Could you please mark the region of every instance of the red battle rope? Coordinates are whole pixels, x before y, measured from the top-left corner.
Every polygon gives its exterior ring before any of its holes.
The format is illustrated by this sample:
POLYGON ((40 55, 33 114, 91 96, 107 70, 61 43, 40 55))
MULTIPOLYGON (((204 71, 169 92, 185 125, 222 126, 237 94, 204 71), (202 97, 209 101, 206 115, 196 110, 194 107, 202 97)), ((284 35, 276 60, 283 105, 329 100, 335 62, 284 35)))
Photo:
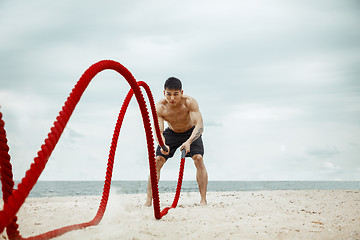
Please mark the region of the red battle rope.
POLYGON ((149 114, 140 86, 144 88, 148 96, 152 112, 156 133, 158 137, 160 145, 164 148, 164 144, 160 135, 154 101, 149 86, 144 82, 137 82, 130 72, 122 65, 117 62, 109 60, 104 60, 90 66, 81 77, 73 89, 58 116, 49 134, 26 174, 15 190, 14 185, 12 169, 7 141, 4 121, 2 119, 2 113, 0 112, 0 168, 4 206, 0 213, 0 233, 6 228, 9 239, 29 239, 44 240, 56 237, 70 231, 96 225, 100 222, 105 212, 109 196, 114 160, 118 139, 123 120, 131 99, 134 93, 141 111, 147 142, 151 182, 153 195, 154 214, 156 219, 160 219, 167 214, 168 210, 176 207, 180 195, 185 159, 185 151, 183 151, 181 161, 177 188, 174 200, 172 205, 160 211, 160 203, 157 179, 154 143, 149 114), (57 229, 34 237, 24 238, 19 234, 16 214, 33 188, 45 167, 51 154, 55 147, 68 121, 86 88, 96 74, 107 69, 111 69, 116 71, 122 75, 127 81, 131 88, 126 97, 120 111, 114 131, 109 154, 106 174, 102 197, 98 210, 95 216, 91 221, 79 224, 72 225, 57 229))

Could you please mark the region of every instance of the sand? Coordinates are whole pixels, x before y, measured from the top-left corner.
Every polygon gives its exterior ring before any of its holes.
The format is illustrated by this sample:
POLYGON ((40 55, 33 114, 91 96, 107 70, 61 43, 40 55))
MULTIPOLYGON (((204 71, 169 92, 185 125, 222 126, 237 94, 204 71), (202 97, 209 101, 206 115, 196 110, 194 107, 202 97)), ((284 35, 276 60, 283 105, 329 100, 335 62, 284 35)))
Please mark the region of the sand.
MULTIPOLYGON (((330 190, 298 190, 294 191, 272 191, 212 192, 208 193, 208 207, 199 206, 199 193, 182 193, 177 209, 170 210, 168 214, 160 220, 154 219, 153 208, 143 206, 146 194, 120 195, 112 193, 110 197, 108 208, 103 219, 99 225, 92 227, 67 233, 55 239, 58 239, 170 239, 311 239, 339 240, 360 239, 360 191, 330 190)), ((28 198, 18 214, 19 230, 23 237, 28 237, 71 224, 80 223, 91 220, 96 212, 100 197, 96 196, 28 198)), ((174 194, 160 194, 162 208, 170 205, 174 194)))

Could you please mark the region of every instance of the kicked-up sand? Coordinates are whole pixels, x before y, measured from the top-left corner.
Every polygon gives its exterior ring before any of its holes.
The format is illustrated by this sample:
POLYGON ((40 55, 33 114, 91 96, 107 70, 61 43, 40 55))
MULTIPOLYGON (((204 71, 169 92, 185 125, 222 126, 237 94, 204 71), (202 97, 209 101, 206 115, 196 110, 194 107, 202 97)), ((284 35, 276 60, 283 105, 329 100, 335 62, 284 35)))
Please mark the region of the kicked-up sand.
MULTIPOLYGON (((275 239, 285 239, 294 240, 298 239, 351 240, 360 240, 360 191, 332 190, 283 190, 279 191, 252 191, 230 192, 209 192, 207 196, 208 205, 204 207, 199 205, 200 198, 199 193, 182 193, 177 208, 172 210, 159 221, 154 218, 153 208, 144 206, 146 194, 129 194, 123 195, 111 194, 108 206, 103 219, 99 225, 67 233, 55 239, 99 239, 103 240, 112 239, 147 239, 275 239)), ((18 214, 19 233, 24 237, 34 236, 54 229, 72 224, 82 223, 90 220, 95 216, 100 200, 100 196, 79 196, 71 197, 28 198, 18 214)), ((160 194, 161 209, 171 205, 174 194, 160 194)), ((6 233, 1 236, 6 239, 6 233)))

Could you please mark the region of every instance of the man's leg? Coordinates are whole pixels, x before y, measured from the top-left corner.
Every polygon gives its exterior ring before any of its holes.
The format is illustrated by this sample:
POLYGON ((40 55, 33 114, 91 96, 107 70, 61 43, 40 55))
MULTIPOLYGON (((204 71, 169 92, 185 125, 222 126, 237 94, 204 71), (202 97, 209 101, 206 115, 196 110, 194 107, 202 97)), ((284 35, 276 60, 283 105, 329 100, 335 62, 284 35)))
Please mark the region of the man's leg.
POLYGON ((199 190, 201 197, 200 205, 204 206, 207 205, 206 196, 208 180, 208 176, 206 168, 204 163, 203 158, 200 154, 197 154, 192 157, 194 161, 195 167, 196 165, 197 171, 196 178, 198 183, 199 189, 199 190))
MULTIPOLYGON (((157 175, 157 179, 158 183, 160 179, 160 171, 164 164, 166 160, 165 159, 165 158, 161 156, 157 156, 156 159, 156 167, 157 175)), ((147 206, 151 206, 152 204, 152 192, 151 179, 149 175, 148 182, 147 197, 146 201, 144 205, 147 206)))

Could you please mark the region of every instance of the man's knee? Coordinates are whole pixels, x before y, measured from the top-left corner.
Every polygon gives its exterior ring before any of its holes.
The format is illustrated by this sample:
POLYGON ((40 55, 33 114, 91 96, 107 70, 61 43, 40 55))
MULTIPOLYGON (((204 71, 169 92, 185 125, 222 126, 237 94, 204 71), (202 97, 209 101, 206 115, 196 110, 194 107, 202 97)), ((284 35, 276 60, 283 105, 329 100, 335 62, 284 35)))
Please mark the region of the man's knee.
POLYGON ((161 156, 157 156, 156 159, 156 166, 157 170, 160 170, 166 161, 166 160, 165 158, 161 156))
POLYGON ((202 155, 198 154, 194 155, 192 158, 194 161, 194 163, 197 168, 199 167, 203 167, 204 165, 203 159, 202 155))

